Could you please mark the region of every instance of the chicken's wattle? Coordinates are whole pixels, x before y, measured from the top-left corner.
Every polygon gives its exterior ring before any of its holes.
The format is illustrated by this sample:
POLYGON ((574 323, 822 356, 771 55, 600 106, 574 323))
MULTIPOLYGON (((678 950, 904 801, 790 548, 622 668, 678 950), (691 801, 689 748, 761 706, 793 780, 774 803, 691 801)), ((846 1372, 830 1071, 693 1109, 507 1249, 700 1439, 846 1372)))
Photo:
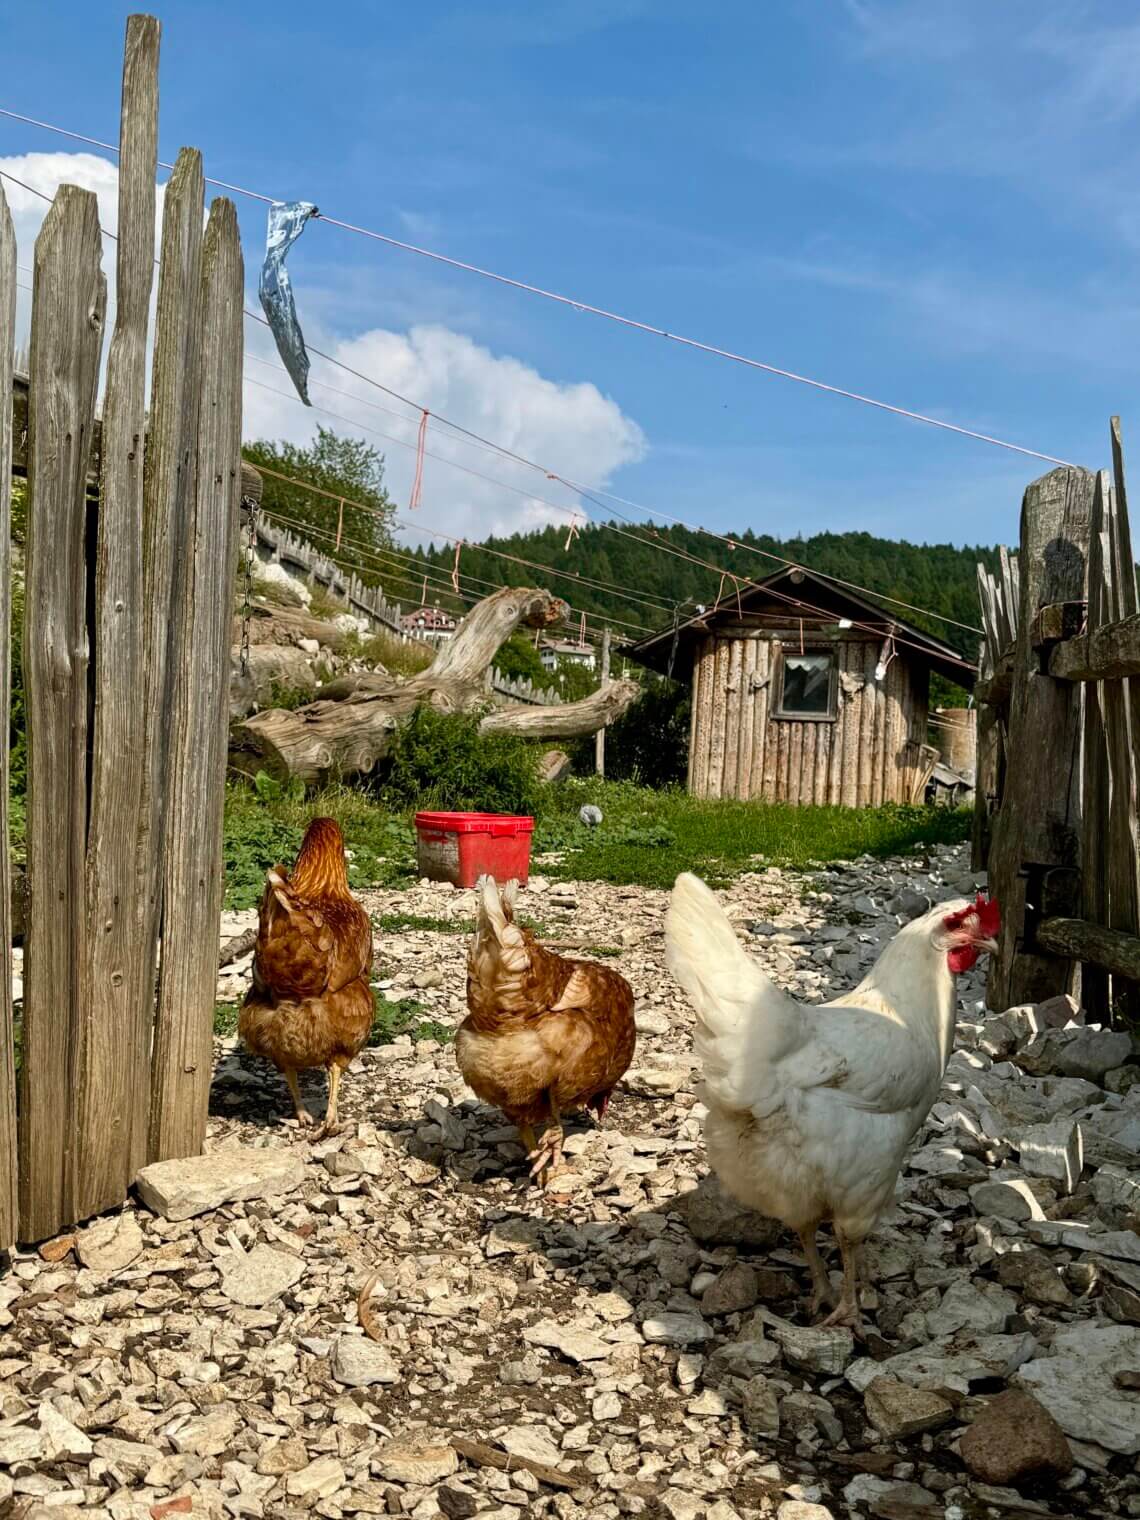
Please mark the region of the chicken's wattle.
POLYGON ((973 968, 979 957, 979 951, 974 945, 968 944, 953 948, 948 953, 947 957, 949 968, 953 974, 961 974, 973 968))

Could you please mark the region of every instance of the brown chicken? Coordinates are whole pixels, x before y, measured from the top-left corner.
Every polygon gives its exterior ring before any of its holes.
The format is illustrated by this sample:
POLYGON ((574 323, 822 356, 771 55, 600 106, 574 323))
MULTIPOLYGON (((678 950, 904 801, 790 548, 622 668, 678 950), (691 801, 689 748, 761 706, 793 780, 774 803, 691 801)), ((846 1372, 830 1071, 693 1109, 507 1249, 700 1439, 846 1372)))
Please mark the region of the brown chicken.
POLYGON ((259 912, 259 931, 253 965, 253 983, 239 1016, 239 1034, 252 1052, 272 1062, 286 1078, 298 1122, 305 1127, 314 1121, 302 1102, 297 1072, 323 1067, 329 1076, 326 1118, 315 1138, 336 1132, 338 1091, 341 1074, 363 1047, 373 1022, 374 1005, 370 982, 372 939, 370 919, 349 891, 343 837, 336 821, 319 817, 310 823, 290 874, 279 865, 270 870, 259 912))
POLYGON ((476 930, 468 957, 467 999, 469 1014, 456 1033, 456 1057, 465 1081, 482 1101, 500 1108, 518 1128, 536 1177, 560 1164, 563 1142, 562 1115, 586 1107, 603 1119, 612 1090, 629 1067, 635 1047, 634 1000, 630 984, 613 969, 591 962, 564 958, 538 944, 530 930, 513 921, 518 882, 508 883, 501 897, 494 880, 483 877, 476 930), (536 1142, 535 1125, 547 1124, 541 1142, 536 1142))

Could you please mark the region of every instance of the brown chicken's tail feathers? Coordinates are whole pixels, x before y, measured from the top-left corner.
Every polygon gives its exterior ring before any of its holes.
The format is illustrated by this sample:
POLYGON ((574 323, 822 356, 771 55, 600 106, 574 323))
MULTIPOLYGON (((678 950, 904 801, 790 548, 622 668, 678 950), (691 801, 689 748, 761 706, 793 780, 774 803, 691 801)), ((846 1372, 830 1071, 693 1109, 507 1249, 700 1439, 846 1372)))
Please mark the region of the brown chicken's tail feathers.
POLYGON ((529 957, 523 932, 513 921, 513 909, 518 891, 518 881, 508 882, 501 893, 493 877, 486 875, 478 882, 479 898, 476 928, 472 946, 473 957, 477 963, 481 954, 486 952, 491 941, 497 948, 497 956, 509 970, 522 972, 529 964, 529 957))
POLYGON ((500 889, 494 877, 488 874, 481 877, 477 884, 477 889, 480 893, 480 916, 497 930, 503 926, 512 923, 519 890, 519 883, 517 879, 510 880, 500 889))

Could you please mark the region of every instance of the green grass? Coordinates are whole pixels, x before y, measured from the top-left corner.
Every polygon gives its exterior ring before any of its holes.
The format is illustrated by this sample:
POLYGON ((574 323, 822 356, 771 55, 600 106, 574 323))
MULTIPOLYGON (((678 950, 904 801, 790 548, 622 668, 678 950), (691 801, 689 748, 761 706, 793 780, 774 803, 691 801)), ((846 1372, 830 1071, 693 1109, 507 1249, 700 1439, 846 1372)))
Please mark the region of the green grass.
POLYGON ((401 912, 391 912, 372 915, 373 924, 378 933, 398 933, 408 931, 419 931, 461 935, 473 933, 476 920, 469 918, 447 919, 401 912))
MULTIPOLYGON (((970 814, 964 810, 897 806, 858 810, 695 800, 679 790, 654 790, 627 783, 574 778, 546 793, 534 840, 534 853, 561 851, 562 861, 535 870, 556 878, 669 888, 680 870, 694 870, 716 883, 762 862, 794 869, 865 854, 882 857, 936 844, 963 842, 969 836, 970 814), (603 810, 603 824, 592 830, 578 821, 578 809, 589 800, 603 810)), ((263 779, 255 789, 236 781, 227 788, 225 830, 226 906, 234 909, 256 906, 268 866, 293 860, 309 819, 324 812, 339 819, 353 856, 348 872, 354 889, 374 885, 396 888, 408 885, 417 877, 411 811, 396 812, 351 787, 333 787, 309 797, 263 779)), ((466 935, 473 922, 390 911, 375 918, 378 931, 392 933, 408 930, 466 935)), ((548 926, 525 920, 540 937, 552 933, 548 926)))
POLYGON ((679 790, 653 791, 625 783, 604 783, 592 778, 572 780, 559 789, 559 812, 538 822, 534 850, 565 852, 561 863, 543 868, 550 876, 669 888, 681 870, 694 870, 713 881, 722 881, 753 865, 756 856, 766 863, 795 869, 866 854, 881 857, 905 852, 917 846, 960 842, 969 837, 971 816, 968 811, 892 805, 872 810, 695 800, 679 790), (595 802, 603 812, 603 823, 593 830, 578 821, 577 810, 586 801, 595 802))
POLYGON ((235 780, 228 785, 225 808, 224 853, 227 909, 256 907, 264 887, 265 872, 276 863, 290 864, 297 853, 308 821, 322 813, 338 819, 352 857, 348 867, 350 885, 358 890, 369 885, 402 886, 414 879, 415 861, 414 837, 411 820, 379 806, 363 792, 347 787, 331 787, 307 798, 301 788, 282 788, 264 777, 255 788, 235 780))
POLYGON ((453 1039, 454 1029, 424 1015, 426 1011, 421 1003, 411 997, 392 1001, 377 992, 374 1022, 367 1043, 370 1047, 390 1043, 402 1035, 409 1035, 414 1041, 431 1039, 445 1045, 453 1039))

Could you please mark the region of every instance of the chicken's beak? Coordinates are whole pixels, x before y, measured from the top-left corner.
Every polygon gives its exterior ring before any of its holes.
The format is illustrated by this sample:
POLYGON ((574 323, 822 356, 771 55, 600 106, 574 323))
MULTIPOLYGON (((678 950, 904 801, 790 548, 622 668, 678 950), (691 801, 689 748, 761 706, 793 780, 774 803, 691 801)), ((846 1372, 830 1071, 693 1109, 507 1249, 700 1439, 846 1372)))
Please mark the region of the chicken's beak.
POLYGON ((975 947, 979 953, 996 955, 999 948, 998 941, 992 937, 975 941, 975 947))

